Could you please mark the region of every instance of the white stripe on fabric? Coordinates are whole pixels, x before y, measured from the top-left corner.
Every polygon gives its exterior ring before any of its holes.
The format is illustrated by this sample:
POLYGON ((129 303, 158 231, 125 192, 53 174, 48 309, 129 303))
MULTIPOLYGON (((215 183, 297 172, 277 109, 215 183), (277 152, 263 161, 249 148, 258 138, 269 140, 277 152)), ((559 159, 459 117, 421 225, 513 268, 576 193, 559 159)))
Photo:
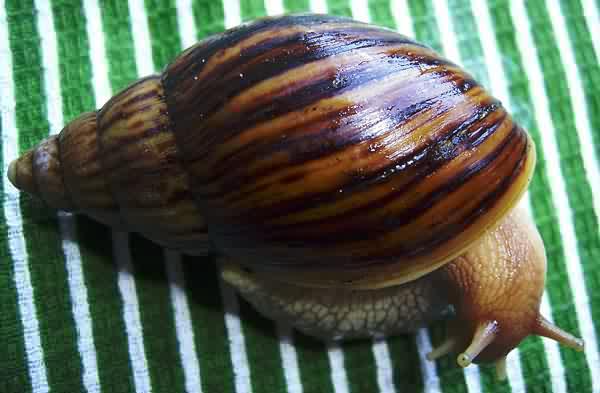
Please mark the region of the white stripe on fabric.
POLYGON ((264 0, 264 3, 267 15, 271 16, 280 15, 284 14, 285 10, 284 9, 283 0, 264 0))
MULTIPOLYGON (((426 354, 432 350, 431 343, 426 329, 421 329, 416 332, 416 342, 419 354, 420 363, 424 384, 424 391, 434 393, 441 392, 440 384, 435 362, 426 359, 426 354)), ((408 4, 406 0, 392 0, 391 5, 391 9, 397 31, 411 38, 415 38, 415 32, 411 14, 408 4)))
MULTIPOLYGON (((115 258, 118 269, 118 285, 123 303, 123 315, 127 337, 129 354, 136 392, 151 392, 152 388, 143 338, 143 327, 141 321, 135 281, 132 264, 128 233, 114 230, 112 234, 115 258)), ((132 32, 136 65, 138 75, 147 75, 153 73, 152 53, 150 43, 149 31, 143 4, 138 0, 128 1, 130 17, 130 27, 132 32)), ((102 84, 108 79, 98 79, 98 86, 94 85, 94 90, 103 91, 108 88, 102 84)), ((93 71, 96 63, 102 61, 106 62, 106 53, 92 61, 93 71)), ((100 78, 100 69, 93 73, 98 73, 98 78, 100 78)))
POLYGON ((303 393, 303 388, 299 368, 296 350, 293 341, 293 332, 290 327, 282 325, 278 325, 277 328, 279 339, 279 344, 282 361, 282 366, 287 387, 287 393, 303 393))
MULTIPOLYGON (((247 355, 244 335, 239 316, 239 304, 234 289, 221 279, 220 272, 218 278, 220 282, 222 296, 225 315, 225 321, 229 342, 230 351, 235 383, 235 389, 237 393, 248 393, 252 391, 250 369, 247 355)), ((226 29, 234 27, 241 23, 241 13, 239 0, 223 0, 224 12, 224 21, 226 29)))
POLYGON ((331 372, 331 376, 334 393, 350 393, 344 361, 344 354, 338 342, 328 344, 327 349, 331 372))
POLYGON ((380 392, 391 393, 395 393, 396 389, 394 384, 393 369, 388 345, 385 340, 375 340, 372 346, 372 349, 375 361, 378 387, 380 392))
POLYGON ((250 370, 246 349, 245 340, 239 316, 239 304, 234 289, 225 282, 224 282, 219 274, 218 278, 220 282, 221 292, 225 315, 225 324, 229 341, 229 347, 234 375, 235 389, 236 393, 249 393, 252 391, 250 370))
POLYGON ((83 372, 82 378, 84 386, 87 392, 100 392, 101 388, 98 371, 97 358, 87 293, 81 261, 79 248, 76 242, 76 230, 75 219, 72 214, 63 212, 58 212, 60 230, 63 238, 62 243, 63 251, 65 256, 69 288, 71 296, 72 309, 77 335, 77 343, 79 352, 82 360, 83 372))
MULTIPOLYGON (((23 233, 23 227, 18 190, 10 182, 7 176, 2 176, 4 190, 3 207, 6 220, 6 228, 9 252, 12 260, 18 307, 22 325, 25 350, 30 379, 33 391, 47 393, 49 388, 44 360, 44 353, 41 342, 35 302, 34 289, 31 282, 26 245, 23 233)), ((14 88, 12 57, 10 46, 7 15, 4 0, 0 0, 0 115, 2 139, 3 174, 7 173, 9 164, 18 157, 18 133, 16 121, 15 92, 14 88)))
MULTIPOLYGON (((566 393, 567 389, 565 377, 566 374, 562 362, 558 343, 556 341, 543 338, 542 342, 544 346, 551 378, 552 388, 553 393, 566 393)), ((547 291, 544 291, 541 301, 540 308, 540 312, 550 323, 554 323, 550 304, 547 291)), ((526 192, 525 196, 519 203, 520 207, 524 209, 533 222, 534 218, 529 192, 526 192)))
POLYGON ((489 75, 495 76, 489 80, 490 85, 489 88, 493 96, 497 97, 506 107, 511 108, 510 96, 500 54, 492 26, 493 24, 488 8, 484 0, 471 0, 473 13, 476 17, 474 19, 480 39, 484 57, 485 64, 489 75))
MULTIPOLYGON (((556 43, 560 52, 562 61, 565 67, 565 72, 568 85, 569 94, 572 105, 583 164, 585 169, 585 173, 592 192, 593 200, 593 206, 597 220, 600 220, 600 175, 599 163, 596 156, 594 148, 594 144, 586 99, 582 81, 579 72, 574 54, 574 49, 572 43, 570 42, 565 19, 562 13, 560 2, 553 0, 547 0, 547 7, 553 29, 556 39, 556 43)), ((591 41, 598 41, 600 37, 596 36, 591 41)))
MULTIPOLYGON (((565 376, 566 374, 562 362, 559 346, 555 341, 543 338, 542 340, 545 350, 552 382, 552 387, 553 393, 567 393, 567 388, 565 376)), ((552 312, 548 296, 546 292, 544 292, 540 308, 540 312, 549 322, 554 323, 552 312)))
POLYGON ((194 21, 192 0, 176 0, 177 21, 182 48, 187 48, 193 45, 197 42, 197 33, 196 26, 194 21))
POLYGON ((171 299, 173 309, 176 333, 185 382, 186 391, 189 393, 200 393, 202 392, 200 367, 194 337, 194 333, 188 301, 185 289, 185 279, 182 271, 181 260, 181 255, 175 251, 165 250, 165 262, 169 283, 171 299))
POLYGON ((437 372, 435 362, 427 360, 426 356, 432 349, 431 342, 426 328, 421 328, 416 333, 416 342, 419 354, 421 373, 423 378, 424 392, 429 393, 441 393, 440 381, 437 372))
MULTIPOLYGON (((182 271, 180 254, 172 251, 164 250, 168 279, 177 338, 179 345, 179 352, 182 363, 185 384, 187 392, 201 392, 201 377, 199 361, 196 354, 193 330, 187 299, 184 289, 184 279, 182 271)), ((151 38, 146 11, 142 3, 130 1, 130 8, 136 8, 136 22, 132 22, 132 31, 139 76, 156 72, 152 55, 151 38)), ((184 37, 195 37, 195 25, 193 19, 180 24, 180 39, 183 45, 184 37)), ((185 12, 181 8, 186 5, 177 8, 178 13, 185 12)), ((191 4, 187 4, 190 8, 187 12, 191 12, 191 4)), ((147 367, 143 372, 148 373, 147 367)))
MULTIPOLYGON (((82 363, 83 374, 82 378, 83 384, 87 392, 100 392, 100 382, 98 372, 97 359, 86 287, 80 252, 76 239, 76 225, 73 215, 69 213, 61 212, 58 215, 59 229, 61 233, 63 251, 73 315, 77 337, 77 344, 82 363)), ((47 116, 51 135, 59 133, 64 124, 57 41, 52 12, 49 2, 36 0, 37 22, 40 40, 46 100, 47 116)))
MULTIPOLYGON (((292 330, 287 326, 277 324, 277 330, 279 342, 279 347, 282 361, 282 365, 288 393, 302 393, 303 389, 302 383, 301 381, 296 349, 294 345, 292 330)), ((272 16, 279 15, 284 13, 282 1, 265 0, 267 15, 272 16)))
MULTIPOLYGON (((475 19, 479 35, 481 39, 485 62, 489 75, 495 76, 490 79, 490 87, 492 94, 501 100, 506 107, 514 111, 519 108, 514 107, 509 94, 508 83, 493 30, 493 22, 488 8, 486 4, 483 0, 474 0, 471 2, 473 9, 473 14, 478 16, 475 19)), ((543 342, 550 372, 553 376, 561 375, 560 381, 553 379, 558 382, 553 386, 554 393, 560 393, 565 392, 566 387, 562 378, 564 375, 564 368, 560 357, 558 345, 555 341, 549 340, 543 340, 543 342)), ((528 192, 522 200, 522 204, 531 218, 533 219, 530 196, 528 192)), ((542 314, 549 318, 552 312, 549 304, 547 300, 547 295, 545 292, 543 298, 547 303, 542 302, 542 314)), ((510 381, 514 381, 513 377, 510 381)))
POLYGON ((369 23, 370 21, 370 14, 368 4, 368 0, 350 0, 351 12, 354 19, 362 22, 369 23))
POLYGON ((552 189, 552 196, 556 211, 559 224, 559 228, 563 242, 568 280, 573 296, 578 323, 582 337, 586 343, 585 357, 591 372, 592 385, 596 392, 600 392, 600 374, 594 371, 600 362, 598 351, 597 340, 591 316, 589 298, 585 290, 583 273, 577 247, 574 227, 566 191, 566 187, 559 164, 560 158, 555 135, 556 131, 551 119, 550 108, 544 84, 543 76, 536 49, 530 29, 531 28, 523 1, 516 1, 511 4, 511 13, 514 23, 516 34, 519 38, 517 42, 529 82, 532 94, 535 99, 535 117, 540 130, 544 130, 544 142, 540 147, 544 152, 548 176, 552 189))
POLYGON ((54 27, 52 11, 49 2, 42 0, 35 0, 35 8, 37 19, 38 32, 40 39, 41 50, 44 73, 44 81, 47 104, 47 117, 50 129, 50 134, 56 134, 63 128, 63 115, 61 91, 59 72, 56 33, 54 27))
POLYGON ((136 392, 143 393, 152 392, 151 379, 148 371, 148 367, 143 338, 143 328, 140 317, 138 300, 135 281, 133 275, 133 269, 129 244, 128 233, 119 231, 113 231, 112 234, 115 256, 118 266, 118 286, 123 302, 123 313, 127 336, 130 360, 136 392))
POLYGON ((327 0, 310 0, 309 5, 310 3, 310 8, 312 12, 320 14, 324 14, 328 12, 327 0))
POLYGON ((506 361, 506 365, 507 379, 510 385, 513 392, 525 392, 526 388, 525 381, 523 375, 520 356, 520 352, 517 347, 508 353, 506 361))
POLYGON ((237 26, 241 23, 241 12, 239 0, 224 0, 222 1, 224 12, 224 25, 226 29, 228 29, 237 26))
POLYGON ((146 76, 152 74, 154 71, 154 67, 152 57, 152 51, 150 33, 144 5, 144 0, 128 0, 130 19, 130 24, 133 35, 135 58, 138 76, 146 76))
POLYGON ((409 7, 406 0, 392 0, 390 5, 391 9, 391 13, 394 19, 397 31, 406 36, 413 38, 415 37, 415 33, 410 12, 409 7))
POLYGON ((91 60, 92 81, 96 107, 99 108, 107 101, 111 98, 111 88, 108 76, 109 72, 107 63, 104 36, 102 25, 102 18, 98 0, 84 0, 83 5, 86 21, 86 28, 88 37, 89 49, 91 60))
MULTIPOLYGON (((393 383, 393 370, 387 342, 383 340, 374 340, 372 344, 372 350, 374 357, 376 369, 378 387, 381 392, 391 392, 395 391, 395 387, 393 383)), ((351 0, 351 12, 354 19, 367 23, 371 23, 371 18, 367 0, 351 0)))
MULTIPOLYGON (((188 393, 202 393, 200 362, 197 355, 198 351, 195 344, 194 333, 189 305, 185 288, 185 276, 182 267, 181 255, 175 251, 165 250, 165 258, 175 322, 176 334, 179 345, 179 352, 183 369, 186 389, 188 393)), ((189 47, 196 43, 197 32, 195 22, 192 16, 192 4, 190 0, 177 0, 176 5, 177 9, 179 32, 182 47, 189 47)))
POLYGON ((444 54, 450 61, 462 64, 458 43, 455 33, 452 26, 451 17, 449 14, 448 6, 446 0, 440 0, 436 1, 432 1, 434 12, 440 32, 444 54))
MULTIPOLYGON (((548 339, 541 339, 544 346, 551 378, 552 388, 553 393, 566 393, 567 389, 565 377, 565 372, 560 355, 559 346, 556 341, 548 339)), ((551 323, 554 323, 552 316, 552 312, 548 297, 547 291, 544 291, 541 301, 539 312, 551 323)), ((534 216, 529 191, 527 191, 519 203, 519 207, 523 209, 534 223, 534 216)))
POLYGON ((597 38, 600 37, 600 19, 598 7, 600 7, 600 5, 596 6, 598 3, 594 4, 594 0, 582 0, 582 4, 584 11, 584 16, 586 20, 586 24, 589 30, 596 57, 596 62, 600 62, 600 39, 597 38))
POLYGON ((467 392, 482 392, 483 390, 481 383, 480 367, 473 365, 470 366, 463 369, 463 373, 465 378, 465 383, 467 387, 467 392))

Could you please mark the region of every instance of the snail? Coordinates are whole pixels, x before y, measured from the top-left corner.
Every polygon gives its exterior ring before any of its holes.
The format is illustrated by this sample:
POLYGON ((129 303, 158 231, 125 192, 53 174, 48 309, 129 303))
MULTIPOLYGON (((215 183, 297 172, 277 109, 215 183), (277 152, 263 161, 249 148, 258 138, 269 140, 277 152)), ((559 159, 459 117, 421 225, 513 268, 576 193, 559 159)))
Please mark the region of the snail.
POLYGON ((460 367, 475 362, 495 362, 502 377, 506 355, 529 335, 544 336, 581 351, 584 342, 550 323, 538 312, 547 274, 544 246, 533 222, 518 206, 535 169, 535 149, 532 139, 494 98, 467 73, 432 50, 394 31, 344 18, 322 15, 290 15, 257 20, 208 38, 185 50, 159 75, 143 77, 110 99, 100 110, 81 114, 62 129, 10 164, 7 176, 18 189, 36 195, 53 208, 85 214, 114 228, 135 231, 165 247, 200 256, 214 250, 224 278, 261 313, 323 340, 356 339, 406 333, 448 317, 448 339, 427 356, 431 359, 457 352, 460 367))

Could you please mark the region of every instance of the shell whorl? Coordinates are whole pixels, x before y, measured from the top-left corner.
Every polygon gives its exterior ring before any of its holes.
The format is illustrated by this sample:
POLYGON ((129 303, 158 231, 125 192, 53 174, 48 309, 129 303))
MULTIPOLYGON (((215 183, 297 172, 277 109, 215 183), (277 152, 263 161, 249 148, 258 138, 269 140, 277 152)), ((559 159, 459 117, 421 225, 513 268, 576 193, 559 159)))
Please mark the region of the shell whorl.
POLYGON ((123 219, 131 230, 139 232, 162 245, 192 253, 201 253, 207 250, 207 228, 192 198, 186 173, 181 167, 165 101, 165 95, 159 76, 151 76, 140 80, 121 93, 113 97, 98 113, 98 142, 104 174, 110 186, 111 192, 118 205, 123 219))
MULTIPOLYGON (((126 225, 165 245, 188 250, 197 242, 206 241, 207 226, 213 243, 220 252, 243 261, 255 270, 294 276, 309 285, 383 286, 415 279, 457 255, 509 211, 527 187, 536 158, 531 140, 497 101, 463 71, 424 46, 388 30, 340 18, 310 15, 266 18, 210 38, 186 50, 160 75, 143 79, 112 99, 97 115, 96 161, 104 177, 105 192, 126 225)), ((69 197, 77 208, 77 198, 69 197)))

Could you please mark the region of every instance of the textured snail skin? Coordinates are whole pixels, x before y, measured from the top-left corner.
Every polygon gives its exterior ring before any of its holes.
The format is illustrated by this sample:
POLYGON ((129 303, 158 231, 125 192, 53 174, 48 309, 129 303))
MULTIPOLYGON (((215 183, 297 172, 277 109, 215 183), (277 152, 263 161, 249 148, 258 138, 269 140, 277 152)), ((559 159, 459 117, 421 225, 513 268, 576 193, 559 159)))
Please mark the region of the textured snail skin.
MULTIPOLYGON (((181 53, 160 75, 145 77, 113 97, 100 110, 82 114, 63 129, 11 164, 8 175, 15 186, 38 196, 53 207, 83 213, 109 225, 141 233, 161 245, 192 254, 205 254, 210 244, 242 273, 242 267, 275 282, 312 288, 316 291, 396 291, 395 287, 421 294, 436 279, 449 295, 470 293, 452 266, 504 222, 528 185, 535 163, 535 149, 527 133, 513 121, 501 104, 462 70, 428 48, 390 30, 336 17, 305 15, 261 19, 207 39, 181 53)), ((397 320, 412 327, 440 316, 445 307, 431 306, 417 317, 407 315, 397 320)), ((546 260, 536 262, 543 277, 530 292, 537 314, 546 260)), ((478 305, 463 316, 474 320, 472 335, 490 338, 477 333, 483 318, 478 305)), ((455 270, 482 277, 502 264, 473 270, 468 261, 455 270)), ((475 305, 486 297, 479 293, 468 301, 475 305)), ((224 275, 243 284, 244 276, 224 275)), ((495 354, 505 353, 521 339, 495 354)), ((424 296, 432 306, 434 296, 424 296)), ((529 320, 526 333, 533 331, 529 320)))

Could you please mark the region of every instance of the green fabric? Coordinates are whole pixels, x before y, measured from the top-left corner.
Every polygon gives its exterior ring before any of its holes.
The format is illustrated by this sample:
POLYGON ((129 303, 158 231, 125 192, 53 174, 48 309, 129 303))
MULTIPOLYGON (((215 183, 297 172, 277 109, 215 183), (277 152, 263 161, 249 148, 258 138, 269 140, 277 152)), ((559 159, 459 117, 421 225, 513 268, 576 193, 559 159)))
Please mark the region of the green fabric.
MULTIPOLYGON (((267 321, 218 282, 218 272, 210 259, 185 256, 167 267, 165 250, 133 234, 124 245, 110 229, 83 217, 71 218, 59 215, 2 182, 3 205, 0 226, 0 392, 180 392, 188 390, 198 392, 421 392, 598 392, 600 313, 600 246, 598 185, 591 182, 598 171, 600 150, 600 64, 594 41, 598 28, 587 6, 600 13, 600 2, 590 0, 528 1, 522 5, 534 48, 524 53, 523 20, 518 19, 519 2, 496 0, 484 4, 493 24, 490 28, 501 59, 512 115, 530 132, 537 144, 538 164, 529 191, 532 210, 548 255, 547 294, 553 320, 561 327, 587 339, 587 355, 560 347, 555 358, 541 338, 527 338, 509 363, 509 379, 497 383, 491 365, 460 370, 452 357, 441 358, 427 369, 422 358, 428 344, 439 345, 445 337, 443 323, 414 335, 389 338, 380 344, 364 341, 332 347, 267 321), (528 68, 534 59, 540 64, 547 109, 528 68), (550 7, 556 7, 566 25, 567 54, 561 49, 558 24, 550 7), (576 266, 583 272, 583 281, 572 281, 576 266), (555 138, 558 155, 544 145, 555 138), (126 278, 133 282, 133 292, 125 290, 126 278), (591 138, 593 146, 582 145, 583 136, 591 138), (138 319, 141 327, 133 332, 130 325, 138 319), (572 83, 572 75, 580 79, 582 89, 572 83), (542 123, 546 109, 552 125, 542 123), (568 54, 575 59, 575 68, 568 65, 568 54), (79 254, 68 254, 73 245, 79 254)), ((366 8, 369 12, 355 17, 408 33, 444 54, 454 41, 459 62, 488 88, 499 77, 490 71, 485 53, 490 44, 480 35, 482 19, 475 10, 476 0, 327 0, 189 0, 85 0, 0 0, 0 68, 0 92, 1 160, 5 171, 11 156, 31 147, 63 124, 54 124, 57 109, 63 123, 104 103, 96 102, 98 80, 105 77, 113 94, 141 76, 138 63, 161 69, 183 49, 181 34, 190 34, 180 16, 190 17, 197 40, 223 30, 228 23, 250 20, 278 7, 288 12, 305 12, 324 3, 332 14, 349 15, 366 8), (144 28, 145 20, 150 54, 135 51, 144 28), (407 15, 411 26, 397 26, 397 14, 407 15), (103 37, 103 53, 92 52, 90 48, 103 37), (98 63, 107 64, 103 76, 95 75, 98 63), (100 20, 88 20, 90 9, 97 9, 100 20), (452 34, 444 30, 443 13, 447 14, 452 34), (93 22, 101 29, 92 37, 88 31, 93 22), (59 91, 50 82, 55 74, 59 91)))

